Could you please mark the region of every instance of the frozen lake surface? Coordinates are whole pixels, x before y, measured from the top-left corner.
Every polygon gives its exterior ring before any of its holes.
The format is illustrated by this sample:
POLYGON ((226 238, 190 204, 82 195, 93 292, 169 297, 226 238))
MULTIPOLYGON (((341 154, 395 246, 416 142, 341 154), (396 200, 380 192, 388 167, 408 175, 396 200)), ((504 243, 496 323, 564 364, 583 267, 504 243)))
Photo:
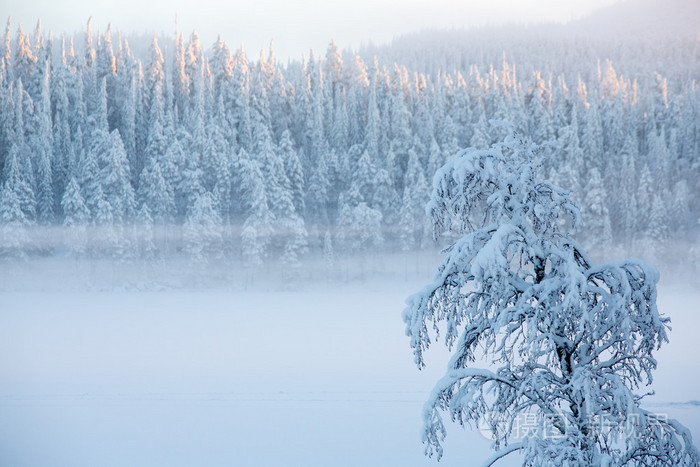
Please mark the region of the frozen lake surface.
MULTIPOLYGON (((437 345, 430 350, 427 370, 415 369, 401 318, 404 299, 427 282, 427 275, 380 283, 376 280, 346 284, 311 283, 288 290, 260 287, 230 290, 146 292, 43 292, 21 291, 0 293, 0 465, 17 467, 148 466, 238 466, 477 465, 490 455, 489 442, 476 431, 449 426, 444 459, 439 463, 424 457, 420 440, 421 406, 444 369, 447 353, 437 345)), ((658 353, 659 367, 648 407, 680 419, 700 441, 700 405, 686 402, 700 400, 700 361, 697 357, 697 331, 700 327, 700 291, 691 287, 666 286, 659 293, 659 308, 674 319, 669 343, 658 353)), ((516 457, 501 465, 518 465, 516 457)))

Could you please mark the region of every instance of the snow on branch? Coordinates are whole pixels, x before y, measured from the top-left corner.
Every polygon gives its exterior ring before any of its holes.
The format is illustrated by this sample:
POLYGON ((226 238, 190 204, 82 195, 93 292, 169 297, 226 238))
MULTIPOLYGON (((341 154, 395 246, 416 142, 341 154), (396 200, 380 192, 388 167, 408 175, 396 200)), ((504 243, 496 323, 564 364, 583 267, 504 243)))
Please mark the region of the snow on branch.
POLYGON ((418 368, 425 366, 424 352, 444 329, 446 346, 454 351, 445 376, 438 382, 425 405, 423 438, 427 454, 442 457, 446 429, 440 412, 448 412, 453 420, 465 425, 487 427, 495 449, 503 449, 485 464, 489 466, 510 452, 520 450, 524 456, 524 465, 636 465, 663 464, 696 465, 700 458, 688 432, 677 422, 664 420, 640 408, 641 397, 632 390, 651 383, 656 363, 652 353, 667 339, 668 318, 660 314, 656 306, 657 270, 638 259, 595 266, 568 230, 579 223, 579 212, 567 191, 537 177, 538 147, 511 129, 504 141, 485 150, 465 149, 437 171, 433 181, 433 192, 426 211, 431 217, 436 238, 447 232, 462 236, 443 251, 445 257, 432 282, 420 292, 408 298, 403 317, 418 368), (522 417, 530 417, 533 427, 523 436, 518 436, 516 422, 522 417), (474 368, 475 361, 485 359, 490 368, 474 368))

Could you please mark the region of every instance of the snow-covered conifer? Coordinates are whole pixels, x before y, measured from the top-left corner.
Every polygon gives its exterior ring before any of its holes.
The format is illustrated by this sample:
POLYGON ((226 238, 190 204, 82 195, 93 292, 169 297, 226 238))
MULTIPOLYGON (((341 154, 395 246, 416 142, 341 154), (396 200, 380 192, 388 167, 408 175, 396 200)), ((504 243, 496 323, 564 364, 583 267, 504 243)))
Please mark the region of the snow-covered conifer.
POLYGON ((21 207, 20 199, 6 181, 0 194, 0 255, 12 257, 24 257, 26 254, 25 248, 27 241, 27 235, 26 228, 29 224, 25 217, 21 207))
POLYGON ((147 203, 143 203, 140 208, 136 216, 136 225, 135 223, 136 233, 137 250, 140 258, 148 260, 152 260, 156 256, 157 249, 155 245, 154 222, 147 203))
POLYGON ((87 228, 90 218, 90 213, 80 192, 80 188, 74 176, 69 182, 65 190, 61 203, 62 208, 64 215, 63 225, 67 228, 66 237, 66 246, 72 251, 76 258, 80 257, 84 253, 87 246, 87 228))
POLYGON ((247 184, 243 187, 247 200, 247 212, 241 233, 242 241, 242 252, 249 266, 259 266, 267 255, 272 233, 272 225, 274 218, 269 206, 261 171, 256 161, 250 160, 243 160, 242 167, 246 174, 244 178, 247 184))
POLYGON ((134 190, 130 182, 130 171, 127 157, 118 129, 110 133, 100 132, 102 140, 93 147, 99 167, 99 181, 103 193, 112 210, 112 215, 116 224, 123 224, 132 214, 136 207, 134 190))
POLYGON ((377 210, 370 207, 364 202, 361 202, 352 208, 346 204, 341 208, 340 217, 338 223, 339 231, 338 238, 348 251, 365 255, 371 250, 379 246, 383 243, 384 239, 382 231, 382 214, 377 210))
POLYGON ((285 130, 282 134, 279 146, 280 156, 284 163, 284 167, 287 179, 289 182, 289 188, 295 212, 299 215, 303 217, 305 210, 305 206, 304 195, 305 191, 304 176, 303 169, 298 154, 294 149, 289 131, 285 130))
POLYGON ((204 192, 196 195, 194 202, 188 211, 183 230, 184 242, 184 249, 193 261, 198 263, 205 262, 210 258, 220 256, 221 250, 222 235, 221 228, 221 220, 215 206, 215 198, 210 192, 204 192))
POLYGON ((589 172, 589 179, 584 189, 584 201, 582 213, 583 228, 582 233, 583 237, 582 242, 587 249, 597 248, 602 256, 610 252, 612 244, 612 238, 611 223, 608 206, 608 197, 603 184, 602 178, 597 168, 592 168, 589 172))
POLYGON ((324 235, 323 244, 323 252, 324 264, 326 271, 327 279, 330 280, 336 273, 335 269, 336 257, 331 234, 330 231, 327 230, 324 235))
POLYGON ((138 193, 140 202, 148 206, 149 214, 154 222, 162 225, 168 223, 172 218, 175 213, 175 206, 173 197, 171 192, 168 188, 161 171, 160 165, 157 160, 151 158, 148 164, 141 173, 138 193))

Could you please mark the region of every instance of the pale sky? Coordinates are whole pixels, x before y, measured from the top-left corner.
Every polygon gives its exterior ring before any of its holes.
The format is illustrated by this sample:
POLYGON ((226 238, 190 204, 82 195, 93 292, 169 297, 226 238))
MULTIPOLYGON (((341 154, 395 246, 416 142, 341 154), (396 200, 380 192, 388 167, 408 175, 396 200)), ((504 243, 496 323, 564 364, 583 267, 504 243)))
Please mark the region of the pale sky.
POLYGON ((33 30, 39 16, 45 31, 52 30, 54 34, 82 32, 88 17, 93 16, 93 30, 105 30, 109 22, 124 33, 139 32, 171 34, 175 27, 175 17, 177 12, 180 31, 188 35, 195 28, 207 50, 219 33, 233 50, 242 43, 249 54, 254 56, 273 39, 278 59, 298 58, 312 48, 322 55, 331 39, 335 39, 341 48, 349 46, 356 48, 363 42, 386 43, 396 36, 429 28, 458 28, 476 25, 510 23, 563 22, 583 16, 598 8, 614 4, 617 0, 329 0, 234 0, 226 2, 210 0, 0 0, 0 22, 11 16, 13 36, 19 22, 27 33, 33 30))

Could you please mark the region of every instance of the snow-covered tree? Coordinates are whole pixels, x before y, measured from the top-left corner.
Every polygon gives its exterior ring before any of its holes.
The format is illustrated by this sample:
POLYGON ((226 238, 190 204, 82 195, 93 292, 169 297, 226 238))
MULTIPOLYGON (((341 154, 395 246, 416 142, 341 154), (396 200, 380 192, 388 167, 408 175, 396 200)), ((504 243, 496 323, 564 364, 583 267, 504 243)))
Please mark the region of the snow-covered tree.
POLYGON ((22 211, 19 198, 6 181, 3 188, 0 192, 0 256, 23 257, 26 255, 24 248, 27 242, 27 234, 26 230, 28 223, 22 211))
POLYGON ((418 368, 425 366, 424 352, 442 328, 446 345, 454 351, 445 376, 439 380, 425 406, 423 438, 428 455, 442 456, 446 432, 442 411, 462 425, 479 425, 491 432, 496 452, 484 465, 491 465, 514 450, 523 453, 525 466, 699 465, 700 457, 687 430, 677 422, 642 409, 636 388, 650 384, 656 364, 653 353, 667 338, 668 318, 659 313, 656 306, 657 270, 636 259, 595 266, 566 230, 566 218, 576 224, 579 214, 567 191, 537 177, 537 147, 512 131, 505 141, 485 150, 464 149, 437 172, 428 208, 436 237, 449 231, 463 236, 445 250, 446 256, 430 285, 408 299, 403 317, 418 368), (522 420, 531 422, 525 434, 516 429, 522 420), (475 362, 483 359, 492 366, 480 369, 475 362))
POLYGON ((296 214, 303 217, 305 212, 304 191, 304 175, 298 153, 294 150, 289 130, 285 130, 281 135, 279 147, 280 156, 284 164, 284 167, 289 184, 289 189, 296 214))
POLYGON ((404 191, 403 199, 400 211, 398 227, 399 227, 399 237, 400 247, 402 251, 408 251, 415 247, 415 221, 414 217, 413 206, 411 202, 410 189, 407 187, 404 191))
MULTIPOLYGON (((156 161, 175 209, 167 220, 182 225, 197 196, 208 190, 213 196, 225 229, 243 224, 249 212, 240 188, 246 183, 236 160, 242 149, 257 161, 273 218, 269 258, 279 258, 286 247, 279 234, 301 218, 305 229, 314 234, 311 245, 321 253, 324 232, 337 228, 342 196, 351 210, 362 202, 381 213, 388 242, 400 240, 396 227, 405 193, 412 204, 403 221, 421 215, 431 175, 460 147, 487 148, 501 132, 489 130, 489 119, 510 119, 519 128, 527 129, 546 154, 542 171, 582 200, 593 169, 599 170, 606 193, 614 247, 653 242, 651 209, 659 189, 666 190, 660 201, 668 210, 653 222, 667 222, 666 241, 681 245, 694 240, 700 204, 692 194, 700 192, 700 93, 692 67, 697 41, 693 38, 645 39, 646 48, 623 41, 571 42, 542 37, 540 42, 485 39, 478 34, 465 41, 423 41, 406 49, 401 40, 388 48, 363 48, 354 56, 331 43, 322 61, 315 55, 281 65, 271 53, 251 62, 242 47, 234 53, 220 37, 206 54, 195 32, 186 44, 179 31, 166 49, 150 38, 132 49, 126 39, 108 29, 96 35, 89 21, 76 53, 73 36, 62 37, 59 57, 52 57, 52 40, 38 23, 34 34, 11 30, 9 20, 0 53, 0 188, 9 183, 29 224, 61 225, 65 217, 60 205, 70 180, 74 176, 94 223, 101 200, 111 208, 114 232, 134 221, 143 197, 142 175, 154 178, 150 161, 156 161), (596 56, 611 58, 596 69, 590 66, 596 56)), ((163 220, 152 202, 148 207, 158 231, 163 220)), ((428 235, 417 232, 412 247, 422 248, 428 235)))
POLYGON ((306 252, 308 244, 307 239, 308 235, 302 219, 295 215, 285 219, 283 233, 282 231, 284 241, 283 252, 281 259, 283 265, 286 269, 286 274, 292 278, 296 271, 301 267, 300 256, 306 252))
POLYGON ((246 175, 245 180, 247 184, 243 187, 247 200, 247 216, 244 222, 241 234, 242 240, 242 250, 244 258, 249 266, 257 266, 261 264, 266 255, 271 240, 273 216, 269 208, 267 195, 263 181, 261 171, 256 161, 243 159, 242 168, 246 175))
POLYGON ((135 197, 134 190, 130 182, 130 169, 126 153, 118 129, 108 133, 97 130, 96 138, 91 149, 94 153, 99 166, 99 182, 106 200, 111 207, 114 220, 117 224, 122 224, 133 213, 135 206, 135 197))
POLYGON ((221 219, 215 207, 215 198, 209 191, 196 195, 193 205, 190 208, 185 221, 183 233, 184 239, 184 248, 186 252, 194 262, 201 263, 214 256, 220 253, 220 247, 222 239, 221 226, 221 219))
POLYGON ((175 207, 172 193, 169 189, 163 176, 160 165, 154 158, 151 158, 148 164, 141 173, 139 187, 139 198, 142 204, 148 205, 149 214, 154 222, 162 225, 167 223, 171 219, 175 212, 175 207))
POLYGON ((154 221, 151 215, 149 207, 147 203, 143 203, 136 216, 136 244, 139 257, 147 260, 151 260, 155 257, 157 249, 155 245, 154 226, 154 221))
POLYGON ((350 252, 366 254, 370 250, 377 247, 383 243, 382 224, 381 226, 382 217, 381 212, 368 206, 365 202, 361 202, 352 208, 346 204, 341 209, 339 223, 339 232, 338 236, 340 241, 346 248, 350 252))
POLYGON ((94 256, 103 255, 116 259, 120 258, 122 254, 123 240, 120 235, 121 225, 115 223, 112 206, 104 197, 100 188, 98 186, 98 194, 94 215, 94 224, 97 229, 98 235, 91 236, 91 251, 94 256))
POLYGON ((87 245, 87 227, 89 223, 90 213, 80 192, 79 185, 74 177, 70 179, 65 191, 61 204, 64 215, 63 225, 67 228, 66 237, 66 246, 72 251, 76 258, 80 257, 85 252, 87 245))
POLYGON ((612 240, 611 221, 607 204, 607 194, 603 185, 601 176, 597 168, 590 169, 589 179, 584 190, 584 205, 582 210, 583 230, 583 237, 582 242, 587 249, 596 248, 604 255, 609 252, 612 245, 612 240))
POLYGON ((326 231, 324 235, 323 244, 323 252, 324 266, 327 280, 333 279, 336 275, 336 257, 333 245, 332 237, 330 231, 326 231))

